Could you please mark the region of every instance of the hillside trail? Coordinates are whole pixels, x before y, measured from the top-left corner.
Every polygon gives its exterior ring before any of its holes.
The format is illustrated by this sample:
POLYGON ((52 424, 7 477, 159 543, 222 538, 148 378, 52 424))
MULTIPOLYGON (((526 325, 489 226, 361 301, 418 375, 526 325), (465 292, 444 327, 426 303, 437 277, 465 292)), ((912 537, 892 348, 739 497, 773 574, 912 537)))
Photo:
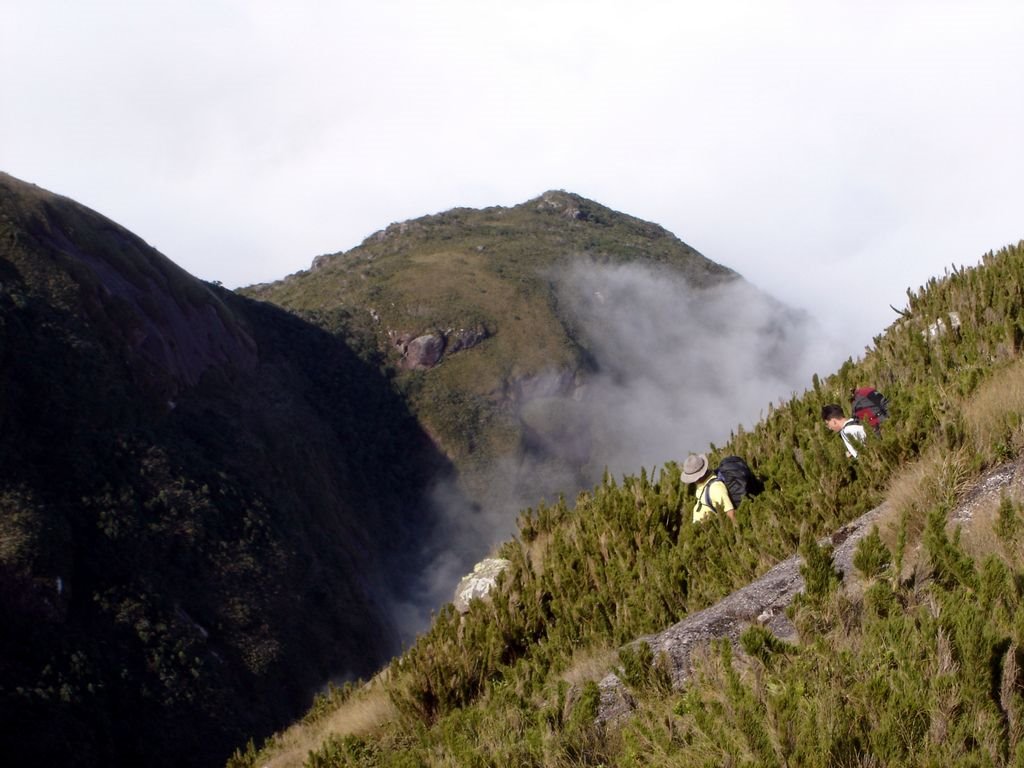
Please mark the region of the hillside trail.
MULTIPOLYGON (((786 609, 805 585, 799 570, 803 559, 796 554, 778 564, 752 583, 734 592, 716 604, 689 616, 660 632, 638 638, 635 643, 644 642, 649 645, 656 659, 662 658, 667 665, 673 689, 683 688, 692 671, 697 658, 714 640, 728 639, 735 644, 743 632, 753 624, 759 624, 780 638, 793 641, 797 639, 797 630, 786 616, 786 609)), ((950 526, 959 526, 966 531, 980 513, 996 509, 1004 492, 1018 499, 1024 497, 1024 458, 992 469, 970 485, 949 517, 950 526)), ((842 573, 844 588, 849 589, 857 582, 852 561, 857 545, 877 524, 890 518, 890 502, 884 502, 819 542, 832 546, 835 568, 842 573)), ((635 707, 626 687, 615 673, 610 673, 598 683, 601 695, 598 718, 602 722, 615 721, 628 715, 635 707)))

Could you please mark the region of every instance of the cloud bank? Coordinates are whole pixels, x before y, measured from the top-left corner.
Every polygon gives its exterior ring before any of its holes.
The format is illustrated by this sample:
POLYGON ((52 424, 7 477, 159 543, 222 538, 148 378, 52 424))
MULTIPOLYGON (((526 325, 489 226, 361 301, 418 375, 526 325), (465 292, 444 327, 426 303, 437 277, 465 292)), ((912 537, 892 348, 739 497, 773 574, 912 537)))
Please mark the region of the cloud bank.
POLYGON ((469 506, 455 488, 444 483, 434 495, 444 521, 435 540, 427 544, 435 560, 423 585, 422 602, 401 606, 402 624, 410 635, 427 624, 431 610, 450 600, 457 581, 498 544, 514 534, 518 512, 545 500, 549 503, 595 486, 606 469, 615 477, 661 468, 667 461, 680 461, 690 452, 705 452, 711 443, 722 445, 738 426, 752 427, 766 412, 768 406, 805 391, 813 373, 834 370, 845 357, 843 344, 831 339, 806 313, 790 309, 741 279, 697 289, 678 276, 633 265, 607 266, 581 260, 553 277, 557 287, 559 302, 588 356, 589 371, 574 378, 581 384, 565 388, 566 372, 551 371, 548 395, 521 403, 520 415, 527 437, 523 452, 494 466, 488 481, 489 495, 482 507, 469 506))
POLYGON ((803 391, 814 372, 835 364, 838 352, 832 352, 821 331, 807 315, 784 306, 740 279, 704 289, 694 288, 678 277, 635 266, 601 266, 578 264, 560 282, 562 299, 580 324, 584 342, 593 357, 598 372, 574 398, 584 407, 579 410, 592 431, 590 473, 607 468, 616 475, 662 464, 666 460, 684 457, 688 451, 704 451, 711 442, 722 443, 738 425, 752 426, 764 413, 769 404, 803 391))

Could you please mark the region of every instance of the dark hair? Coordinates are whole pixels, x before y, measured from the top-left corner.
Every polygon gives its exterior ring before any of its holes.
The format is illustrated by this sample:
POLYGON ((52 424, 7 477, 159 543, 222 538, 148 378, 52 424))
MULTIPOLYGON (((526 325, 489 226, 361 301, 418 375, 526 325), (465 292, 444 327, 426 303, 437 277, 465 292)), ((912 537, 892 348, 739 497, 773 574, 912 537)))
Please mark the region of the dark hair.
POLYGON ((845 418, 845 414, 841 406, 837 404, 829 404, 822 407, 821 414, 823 420, 828 421, 833 418, 845 418))

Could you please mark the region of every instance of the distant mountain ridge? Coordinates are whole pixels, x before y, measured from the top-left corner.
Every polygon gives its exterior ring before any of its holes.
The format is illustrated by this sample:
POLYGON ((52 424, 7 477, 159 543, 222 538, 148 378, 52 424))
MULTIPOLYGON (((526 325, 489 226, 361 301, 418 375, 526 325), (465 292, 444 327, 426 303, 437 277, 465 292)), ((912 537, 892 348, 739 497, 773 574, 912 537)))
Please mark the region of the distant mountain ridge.
MULTIPOLYGON (((388 226, 347 252, 318 256, 309 269, 273 283, 240 289, 243 294, 278 304, 351 341, 364 357, 387 369, 420 421, 459 470, 463 488, 481 505, 508 498, 506 518, 541 497, 573 492, 598 480, 605 467, 632 470, 647 457, 622 441, 642 442, 649 425, 610 426, 606 415, 623 403, 651 397, 627 392, 657 360, 662 367, 655 389, 678 412, 693 407, 671 396, 688 379, 698 379, 694 403, 708 380, 737 377, 737 371, 719 369, 718 360, 748 354, 761 357, 747 367, 773 367, 775 378, 794 380, 795 359, 803 353, 808 319, 759 292, 730 269, 710 260, 660 226, 613 210, 570 192, 554 190, 514 207, 460 208, 388 226), (746 335, 742 351, 730 347, 737 332, 746 335), (699 366, 700 376, 682 368, 686 362, 699 366), (709 355, 705 348, 716 342, 722 351, 709 355)), ((713 418, 732 428, 741 417, 726 410, 713 418)), ((784 384, 755 400, 759 404, 791 390, 784 384)), ((684 429, 674 449, 688 438, 684 429)))
POLYGON ((421 538, 430 536, 435 520, 424 491, 448 466, 386 383, 340 340, 276 308, 196 280, 132 234, 93 211, 9 176, 0 174, 0 708, 5 725, 0 754, 5 765, 205 765, 221 763, 240 738, 278 726, 308 705, 310 695, 333 675, 366 675, 398 650, 392 601, 413 599, 421 538))

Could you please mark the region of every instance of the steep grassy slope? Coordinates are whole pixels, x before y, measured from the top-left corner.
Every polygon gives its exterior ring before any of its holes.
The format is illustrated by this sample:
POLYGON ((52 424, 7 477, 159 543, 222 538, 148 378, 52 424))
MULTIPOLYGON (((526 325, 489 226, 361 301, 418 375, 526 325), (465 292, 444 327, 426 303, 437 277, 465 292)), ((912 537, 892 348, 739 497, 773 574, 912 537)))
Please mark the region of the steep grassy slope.
POLYGON ((0 177, 0 720, 0 762, 6 765, 206 765, 219 763, 242 737, 278 727, 308 704, 310 694, 332 676, 369 673, 398 649, 397 629, 390 617, 391 601, 407 599, 420 562, 420 543, 433 527, 432 512, 421 503, 426 485, 446 464, 381 376, 336 338, 283 311, 195 280, 121 227, 74 203, 4 175, 0 177))
MULTIPOLYGON (((700 526, 689 522, 693 496, 672 462, 656 474, 609 478, 571 504, 541 505, 522 514, 518 536, 500 549, 512 563, 491 600, 476 602, 463 617, 448 609, 373 689, 340 692, 311 712, 304 727, 317 747, 305 762, 310 766, 485 765, 1016 764, 1024 750, 1019 649, 1024 641, 1024 521, 1019 500, 1000 505, 991 549, 968 553, 944 525, 966 481, 992 466, 1024 455, 1024 401, 1020 358, 1024 336, 1024 247, 1023 243, 983 257, 981 267, 955 270, 908 295, 907 314, 876 339, 870 352, 771 411, 763 421, 711 452, 744 454, 768 486, 763 494, 740 507, 735 525, 722 516, 700 526), (614 648, 710 604, 799 549, 807 560, 807 594, 794 616, 805 643, 793 647, 754 629, 744 638, 742 659, 727 648, 711 659, 686 695, 666 689, 655 660, 614 648), (820 408, 868 382, 882 387, 892 402, 892 417, 854 463, 820 421, 820 408), (860 589, 841 592, 816 539, 877 504, 887 493, 897 512, 886 530, 867 539, 855 562, 866 580, 860 589), (632 688, 638 715, 622 727, 597 723, 598 681, 612 663, 632 688), (376 720, 359 720, 352 712, 372 705, 376 720)), ((306 758, 288 747, 306 741, 292 731, 259 750, 239 751, 231 765, 294 765, 306 758)))
MULTIPOLYGON (((284 306, 331 330, 359 340, 358 348, 394 369, 397 384, 424 425, 461 470, 465 482, 479 501, 493 500, 493 468, 502 456, 516 467, 533 454, 541 459, 524 480, 531 501, 540 494, 565 488, 548 488, 539 476, 559 465, 570 476, 582 474, 588 484, 599 477, 603 465, 597 459, 587 465, 591 447, 580 443, 588 425, 568 424, 573 394, 577 398, 598 364, 595 346, 563 291, 571 268, 634 265, 699 288, 743 281, 734 272, 711 262, 659 226, 617 212, 568 192, 550 192, 513 208, 457 209, 388 227, 348 252, 318 257, 311 268, 279 282, 245 289, 243 293, 284 306), (438 365, 414 367, 410 341, 432 335, 444 352, 438 365), (578 440, 566 450, 561 436, 573 430, 578 440)), ((784 325, 785 309, 776 307, 778 323, 784 325)))

